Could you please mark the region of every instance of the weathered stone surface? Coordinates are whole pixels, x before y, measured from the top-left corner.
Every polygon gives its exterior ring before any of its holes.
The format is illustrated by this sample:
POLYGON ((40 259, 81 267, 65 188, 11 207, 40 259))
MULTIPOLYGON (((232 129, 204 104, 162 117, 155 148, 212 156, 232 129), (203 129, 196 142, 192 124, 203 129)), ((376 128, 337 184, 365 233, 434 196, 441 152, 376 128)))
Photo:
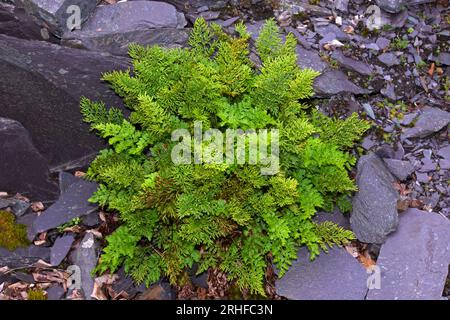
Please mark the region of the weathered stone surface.
POLYGON ((316 51, 304 49, 304 48, 298 45, 296 51, 298 59, 297 62, 300 68, 310 68, 316 71, 320 72, 324 71, 327 67, 328 66, 326 62, 322 60, 318 53, 316 51))
POLYGON ((44 40, 41 34, 39 25, 27 14, 26 14, 24 9, 0 2, 0 34, 17 37, 18 38, 32 40, 44 40))
POLYGON ((329 253, 322 253, 312 261, 310 261, 309 252, 306 248, 301 248, 298 253, 298 258, 282 278, 276 281, 277 294, 293 300, 363 300, 367 292, 366 280, 368 275, 362 265, 354 258, 342 248, 335 248, 329 249, 329 253))
POLYGON ((56 202, 39 216, 35 220, 33 224, 33 231, 37 234, 57 227, 75 218, 87 215, 97 209, 97 206, 87 201, 97 189, 97 184, 83 180, 80 181, 70 185, 66 192, 61 195, 57 202, 56 202))
POLYGON ((405 0, 376 0, 376 4, 381 8, 386 11, 392 13, 397 13, 401 11, 405 4, 405 0))
POLYGON ((412 164, 408 161, 404 161, 393 159, 383 159, 386 166, 391 173, 401 181, 403 181, 414 172, 414 168, 412 164))
POLYGON ((442 147, 437 153, 437 155, 445 159, 446 159, 450 160, 450 145, 449 145, 445 147, 442 147))
POLYGON ((14 197, 10 198, 1 198, 0 196, 0 209, 10 208, 16 217, 20 217, 22 216, 26 213, 30 206, 30 202, 15 198, 14 197))
POLYGON ((70 185, 71 185, 81 180, 81 178, 76 177, 70 173, 62 171, 60 171, 58 177, 59 181, 59 185, 61 192, 62 193, 66 192, 70 185))
POLYGON ((438 57, 438 61, 443 64, 449 66, 450 66, 450 53, 446 52, 441 52, 438 57))
POLYGON ((174 47, 185 46, 188 38, 189 30, 181 29, 187 24, 183 14, 177 11, 173 5, 164 2, 148 1, 132 1, 98 7, 93 16, 83 26, 81 30, 76 30, 72 32, 66 32, 63 37, 63 44, 75 47, 85 48, 85 49, 109 52, 115 55, 127 55, 129 44, 134 42, 144 45, 156 44, 168 47, 174 47))
POLYGON ((390 52, 386 52, 388 53, 384 53, 378 56, 378 60, 382 62, 384 64, 389 67, 400 64, 400 60, 396 57, 396 55, 390 52))
POLYGON ((18 122, 7 118, 0 118, 0 190, 12 193, 20 193, 28 197, 33 200, 38 200, 43 201, 54 200, 58 197, 59 191, 57 185, 50 179, 48 165, 47 161, 36 149, 27 130, 18 122))
POLYGON ((373 73, 373 71, 372 67, 368 64, 364 62, 353 59, 345 56, 342 52, 343 51, 334 51, 332 55, 332 58, 339 62, 344 68, 351 70, 363 75, 369 75, 373 73))
POLYGON ((110 53, 119 56, 127 56, 130 43, 137 43, 144 46, 151 45, 158 45, 169 48, 186 46, 190 31, 189 27, 185 29, 167 28, 161 28, 159 29, 151 29, 135 30, 124 32, 102 34, 82 31, 78 33, 74 33, 66 34, 62 40, 62 44, 70 47, 87 49, 94 51, 101 51, 110 53))
POLYGON ((36 246, 32 245, 26 248, 19 248, 13 251, 9 251, 3 248, 0 248, 0 266, 6 266, 10 268, 26 268, 30 266, 38 261, 42 259, 43 261, 48 262, 50 257, 50 249, 46 247, 36 246))
POLYGON ((441 298, 450 262, 450 221, 439 214, 426 212, 411 208, 401 215, 399 226, 397 231, 388 237, 387 241, 382 247, 376 264, 381 268, 381 289, 374 289, 369 291, 367 298, 371 300, 411 300, 415 299, 426 300, 436 300, 441 298))
POLYGON ((418 137, 423 138, 440 130, 446 126, 450 123, 450 113, 441 109, 432 107, 425 108, 415 124, 413 128, 407 128, 404 132, 401 137, 404 139, 411 138, 416 138, 418 137))
POLYGON ((0 95, 2 99, 2 106, 0 110, 0 117, 6 117, 19 121, 30 133, 36 147, 43 156, 48 159, 51 167, 63 166, 68 162, 77 162, 95 154, 98 150, 104 147, 104 142, 89 131, 89 126, 83 123, 79 106, 80 97, 85 96, 95 101, 102 100, 109 106, 123 106, 122 101, 100 78, 103 72, 114 70, 123 70, 129 68, 128 60, 123 58, 110 57, 96 53, 74 49, 61 47, 41 41, 26 41, 6 36, 0 35, 0 95))
POLYGON ((53 266, 58 266, 64 259, 67 255, 74 241, 74 236, 72 235, 66 235, 61 237, 57 238, 52 248, 51 247, 50 258, 50 264, 53 266))
POLYGON ((47 300, 61 300, 64 296, 65 292, 63 287, 59 285, 56 285, 52 286, 46 290, 47 294, 47 300))
POLYGON ((79 12, 80 23, 82 23, 87 20, 96 7, 98 1, 94 0, 16 0, 15 3, 19 6, 24 8, 28 14, 32 15, 38 19, 43 26, 47 26, 51 32, 60 37, 65 31, 75 27, 79 27, 80 24, 75 24, 74 18, 77 17, 79 12))
POLYGON ((385 166, 379 157, 372 153, 360 158, 358 162, 356 182, 358 186, 358 191, 353 199, 353 208, 350 220, 352 229, 360 241, 367 243, 384 243, 387 235, 396 230, 398 224, 397 201, 399 197, 398 193, 394 188, 393 184, 395 180, 385 166))
POLYGON ((330 221, 346 229, 350 229, 350 225, 349 216, 348 214, 343 214, 338 210, 333 211, 335 212, 329 212, 321 211, 317 212, 313 219, 314 221, 318 223, 322 223, 328 221, 330 221))
POLYGON ((313 86, 317 97, 330 97, 334 95, 345 93, 351 93, 356 95, 369 93, 369 91, 365 89, 361 88, 349 80, 343 72, 339 70, 330 70, 326 71, 316 78, 313 86))
POLYGON ((83 239, 80 243, 78 248, 73 251, 70 255, 70 258, 73 264, 79 267, 81 272, 81 287, 83 291, 86 300, 92 300, 91 295, 93 291, 94 284, 94 280, 91 274, 92 270, 96 267, 99 255, 99 246, 92 233, 87 233, 83 239))

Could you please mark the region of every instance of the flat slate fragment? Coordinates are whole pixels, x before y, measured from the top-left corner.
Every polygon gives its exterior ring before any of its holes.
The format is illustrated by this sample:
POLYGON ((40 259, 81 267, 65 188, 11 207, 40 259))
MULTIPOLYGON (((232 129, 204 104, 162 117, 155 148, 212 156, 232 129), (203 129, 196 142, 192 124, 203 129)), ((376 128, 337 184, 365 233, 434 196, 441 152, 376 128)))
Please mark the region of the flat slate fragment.
POLYGON ((0 247, 0 266, 6 266, 10 268, 26 268, 40 260, 45 260, 43 261, 48 262, 50 257, 50 249, 46 247, 31 245, 29 247, 23 248, 19 248, 13 251, 8 250, 0 247))
POLYGON ((382 247, 376 264, 381 268, 381 278, 380 289, 373 289, 369 291, 367 299, 372 300, 437 300, 441 299, 450 263, 450 221, 441 215, 410 208, 401 215, 398 230, 390 236, 382 247))
POLYGON ((362 265, 354 258, 342 248, 331 248, 328 253, 322 253, 312 261, 310 261, 309 252, 304 246, 297 253, 298 258, 281 279, 276 280, 276 284, 277 294, 293 300, 364 300, 367 290, 367 279, 368 275, 362 265))
POLYGON ((356 182, 358 187, 358 191, 352 201, 353 207, 350 219, 352 229, 360 241, 367 243, 373 243, 380 244, 384 242, 387 235, 396 230, 398 223, 397 201, 399 196, 393 185, 395 180, 382 161, 376 154, 372 153, 360 158, 358 162, 356 182))
POLYGON ((413 128, 407 128, 404 132, 401 137, 402 139, 413 138, 423 138, 436 132, 440 130, 450 123, 450 113, 441 109, 432 107, 425 108, 415 124, 413 128))
POLYGON ((40 233, 57 227, 72 220, 72 219, 90 214, 97 209, 96 205, 88 202, 88 200, 97 189, 97 184, 83 180, 81 180, 68 187, 66 192, 62 194, 58 201, 41 214, 38 218, 36 218, 33 224, 34 233, 40 233))
POLYGON ((57 266, 62 262, 69 252, 74 241, 74 236, 72 235, 65 235, 65 236, 57 238, 52 248, 51 247, 50 258, 50 264, 53 266, 57 266))

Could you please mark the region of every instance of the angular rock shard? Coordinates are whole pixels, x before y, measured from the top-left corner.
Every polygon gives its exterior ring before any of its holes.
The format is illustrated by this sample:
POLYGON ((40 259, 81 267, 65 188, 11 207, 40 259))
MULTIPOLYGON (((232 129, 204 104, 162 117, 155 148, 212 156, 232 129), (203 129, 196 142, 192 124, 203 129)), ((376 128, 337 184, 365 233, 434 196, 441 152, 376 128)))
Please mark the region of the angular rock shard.
POLYGON ((363 266, 354 258, 342 248, 331 248, 328 253, 322 253, 310 262, 309 251, 305 248, 301 248, 298 253, 298 258, 291 267, 281 279, 276 280, 276 284, 277 294, 293 300, 364 300, 367 290, 366 282, 368 276, 363 266))
POLYGON ((352 229, 360 241, 367 243, 375 243, 380 244, 384 242, 388 234, 396 230, 398 223, 397 201, 399 198, 398 192, 394 189, 394 184, 395 180, 382 161, 376 154, 372 153, 360 158, 358 162, 356 182, 358 187, 358 191, 352 200, 353 208, 350 219, 352 229))
POLYGON ((399 226, 397 231, 388 237, 380 252, 377 263, 381 270, 381 276, 380 289, 371 289, 366 297, 370 300, 441 300, 450 262, 450 220, 438 214, 426 212, 411 208, 401 215, 399 226))
POLYGON ((57 202, 56 202, 33 221, 33 231, 37 234, 57 227, 69 222, 75 218, 84 216, 89 214, 96 210, 97 206, 87 201, 97 189, 97 184, 83 180, 81 180, 69 186, 66 192, 61 195, 57 202))
POLYGON ((0 118, 0 190, 12 193, 20 193, 32 200, 47 201, 53 201, 58 197, 59 193, 58 186, 51 180, 47 161, 39 152, 35 147, 28 132, 19 122, 5 118, 0 118))

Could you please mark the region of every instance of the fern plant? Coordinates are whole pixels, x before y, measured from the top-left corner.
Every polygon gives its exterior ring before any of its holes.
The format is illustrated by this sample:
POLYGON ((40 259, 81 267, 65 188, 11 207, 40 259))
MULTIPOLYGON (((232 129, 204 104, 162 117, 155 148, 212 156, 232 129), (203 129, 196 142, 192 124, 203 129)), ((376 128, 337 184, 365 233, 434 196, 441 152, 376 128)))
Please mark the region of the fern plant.
POLYGON ((296 40, 290 33, 282 42, 277 24, 271 19, 266 22, 255 44, 263 66, 257 67, 249 58, 249 34, 242 23, 237 26, 235 35, 226 34, 217 24, 208 24, 200 18, 195 23, 189 42, 190 48, 166 49, 158 46, 146 47, 131 45, 129 53, 133 61, 133 71, 113 71, 103 76, 132 112, 126 120, 117 108, 107 109, 104 104, 82 98, 81 108, 84 118, 110 145, 109 149, 101 151, 88 170, 87 177, 98 182, 100 187, 90 200, 111 211, 119 211, 122 224, 107 240, 107 245, 96 270, 100 272, 114 272, 121 266, 139 282, 150 284, 165 276, 174 284, 181 284, 194 263, 199 264, 198 273, 214 268, 223 271, 240 289, 263 295, 266 270, 274 262, 281 276, 288 270, 300 246, 306 246, 311 251, 311 259, 329 246, 341 245, 354 238, 353 234, 329 222, 317 224, 312 219, 316 211, 323 208, 332 209, 336 203, 341 208, 349 209, 347 197, 356 188, 347 171, 356 161, 347 151, 369 126, 354 115, 346 120, 330 119, 311 109, 304 101, 313 95, 312 83, 318 73, 310 69, 301 70, 297 65, 296 40), (261 164, 222 163, 218 164, 173 164, 170 153, 178 141, 171 140, 171 131, 186 128, 192 135, 195 121, 202 121, 204 131, 210 128, 217 128, 224 132, 228 129, 278 129, 280 142, 280 171, 275 175, 260 175, 261 164))

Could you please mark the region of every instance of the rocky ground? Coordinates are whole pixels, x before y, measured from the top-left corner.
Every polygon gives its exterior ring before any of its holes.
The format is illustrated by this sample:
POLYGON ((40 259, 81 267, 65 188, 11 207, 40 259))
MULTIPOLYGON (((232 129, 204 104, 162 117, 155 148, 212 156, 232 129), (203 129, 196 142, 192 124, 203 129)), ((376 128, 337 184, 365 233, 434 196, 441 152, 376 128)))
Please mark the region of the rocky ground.
POLYGON ((245 21, 254 39, 264 19, 274 17, 285 32, 292 32, 298 39, 298 64, 321 72, 315 83, 316 96, 312 104, 330 116, 343 117, 355 112, 372 123, 372 127, 355 152, 359 159, 354 175, 360 191, 353 197, 353 210, 350 217, 335 213, 319 213, 316 219, 333 221, 353 230, 359 240, 343 249, 337 248, 309 263, 305 249, 298 252, 299 259, 283 278, 267 285, 272 298, 306 299, 450 299, 450 154, 449 133, 450 113, 450 12, 447 0, 315 0, 305 1, 283 0, 221 0, 115 1, 82 1, 82 28, 74 31, 68 30, 66 8, 75 1, 0 0, 0 151, 0 209, 13 212, 18 222, 27 226, 29 246, 11 251, 0 248, 0 299, 27 299, 38 288, 44 290, 48 299, 164 299, 187 298, 200 299, 233 297, 221 274, 211 273, 192 278, 192 286, 172 288, 164 281, 149 288, 138 286, 121 271, 110 277, 92 278, 91 271, 95 266, 106 235, 117 227, 117 218, 110 214, 106 215, 86 201, 97 186, 81 178, 89 162, 104 145, 81 121, 79 102, 81 95, 123 108, 122 101, 99 80, 102 71, 130 68, 126 54, 128 43, 155 44, 171 47, 185 46, 192 23, 198 17, 218 23, 232 33, 237 21, 245 21), (82 286, 79 291, 66 288, 69 265, 80 265, 82 286))

